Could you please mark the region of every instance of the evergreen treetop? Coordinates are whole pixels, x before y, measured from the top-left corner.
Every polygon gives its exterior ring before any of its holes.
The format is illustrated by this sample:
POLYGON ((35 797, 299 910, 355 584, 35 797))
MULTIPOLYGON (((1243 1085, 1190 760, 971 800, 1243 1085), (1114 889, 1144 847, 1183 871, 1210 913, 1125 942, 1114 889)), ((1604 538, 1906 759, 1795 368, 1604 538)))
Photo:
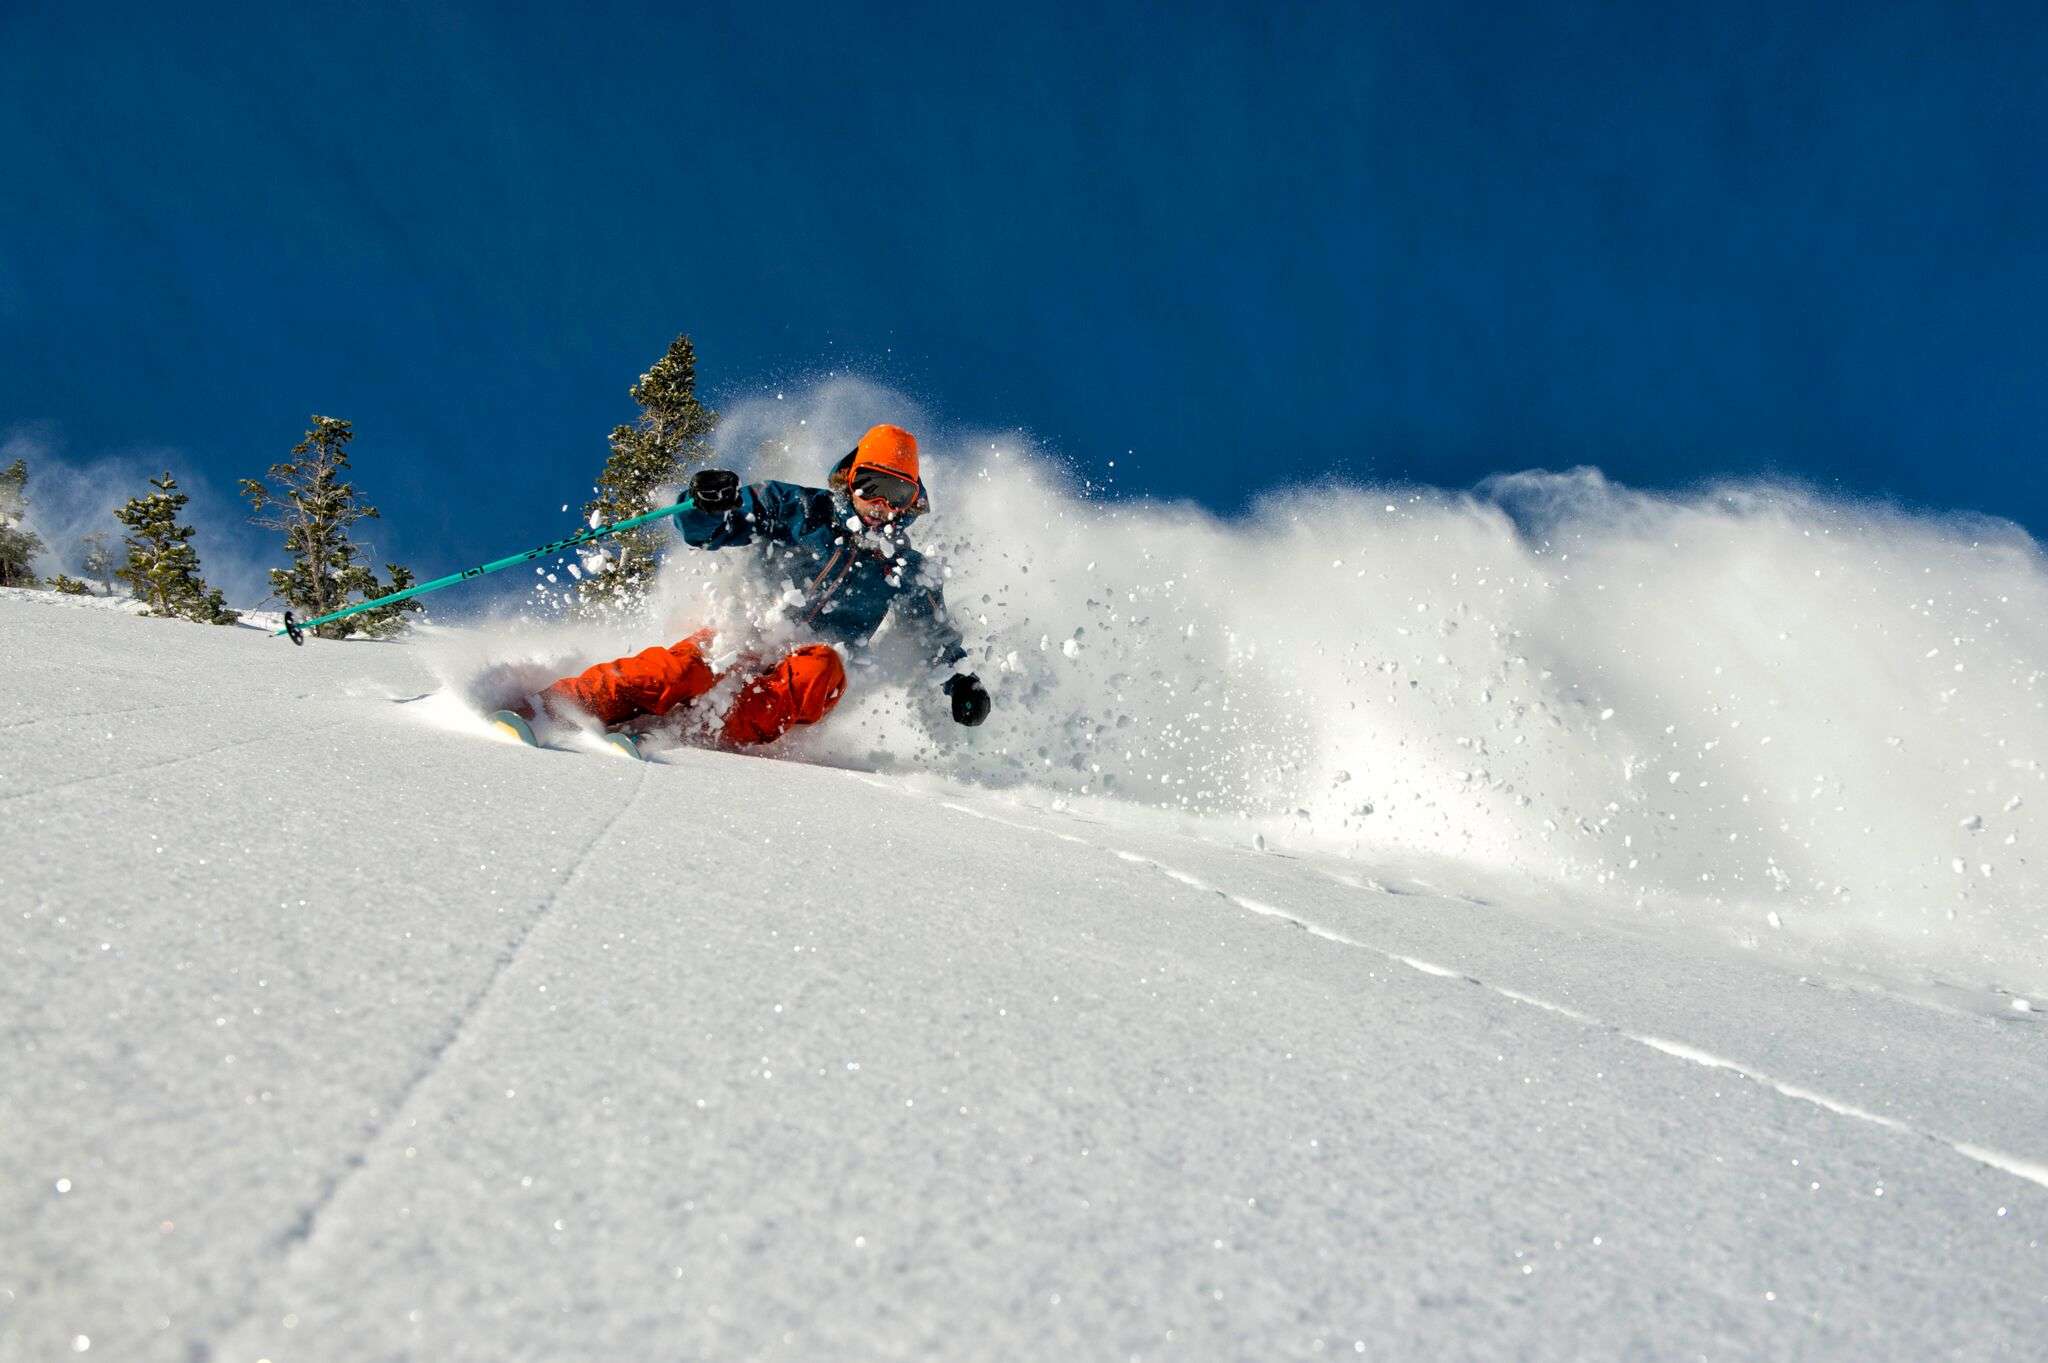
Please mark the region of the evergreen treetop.
MULTIPOLYGON (((652 510, 659 489, 682 481, 690 470, 708 464, 711 454, 710 437, 719 418, 695 396, 696 357, 690 337, 680 334, 628 391, 642 412, 635 424, 615 426, 609 438, 610 454, 597 483, 596 496, 583 507, 594 523, 606 523, 652 510)), ((645 527, 611 538, 601 566, 582 581, 581 593, 587 604, 614 603, 633 598, 653 575, 662 534, 658 528, 645 527)))

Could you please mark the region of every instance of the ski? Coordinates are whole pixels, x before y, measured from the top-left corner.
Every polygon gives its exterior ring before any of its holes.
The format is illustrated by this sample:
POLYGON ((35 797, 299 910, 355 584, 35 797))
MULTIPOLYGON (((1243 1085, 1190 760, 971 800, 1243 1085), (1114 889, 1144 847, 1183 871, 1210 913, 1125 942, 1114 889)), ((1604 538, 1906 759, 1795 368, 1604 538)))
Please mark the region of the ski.
MULTIPOLYGON (((500 734, 530 748, 544 748, 549 746, 540 742, 528 720, 514 710, 498 710, 488 715, 488 723, 500 734)), ((605 751, 630 760, 643 761, 649 760, 634 735, 616 731, 607 731, 597 736, 605 751)))

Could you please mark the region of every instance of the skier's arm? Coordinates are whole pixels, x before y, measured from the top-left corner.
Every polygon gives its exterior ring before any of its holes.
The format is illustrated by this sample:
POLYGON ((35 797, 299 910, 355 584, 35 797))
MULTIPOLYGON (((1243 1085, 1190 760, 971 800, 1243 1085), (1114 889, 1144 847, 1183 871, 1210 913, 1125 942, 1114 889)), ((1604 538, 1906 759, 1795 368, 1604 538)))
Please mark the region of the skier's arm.
POLYGON ((966 727, 978 726, 987 718, 991 704, 988 692, 975 674, 958 670, 958 666, 967 655, 961 633, 948 616, 940 589, 935 583, 914 589, 904 601, 902 613, 907 623, 920 630, 927 643, 930 662, 949 671, 941 690, 948 696, 954 721, 966 727))
POLYGON ((673 517, 685 543, 698 547, 715 549, 749 544, 757 540, 791 543, 801 531, 813 490, 793 484, 771 480, 738 488, 736 477, 721 470, 702 470, 691 479, 692 506, 673 517))
POLYGON ((899 613, 906 623, 918 631, 926 646, 926 658, 932 665, 950 669, 966 656, 961 632, 952 622, 945 607, 941 588, 934 583, 916 585, 902 597, 899 613))

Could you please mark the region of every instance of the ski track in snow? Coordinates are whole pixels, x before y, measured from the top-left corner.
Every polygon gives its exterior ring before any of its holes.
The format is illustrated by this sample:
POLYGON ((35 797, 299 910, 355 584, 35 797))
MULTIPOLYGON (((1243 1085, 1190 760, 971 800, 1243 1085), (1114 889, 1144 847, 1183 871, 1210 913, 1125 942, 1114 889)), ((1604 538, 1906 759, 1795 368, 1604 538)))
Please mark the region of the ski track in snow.
POLYGON ((283 739, 298 741, 354 721, 352 716, 344 716, 338 719, 285 733, 271 732, 250 736, 178 756, 69 779, 0 795, 0 804, 52 793, 95 782, 122 778, 196 761, 228 751, 283 739))
MULTIPOLYGON (((1633 1031, 1584 1012, 1487 981, 1461 969, 1417 958, 1325 927, 1298 912, 1232 892, 1147 855, 1098 844, 1079 836, 1009 819, 948 800, 940 800, 943 809, 1093 849, 1129 863, 1140 864, 1189 889, 1222 898, 1250 913, 1283 921, 1325 941, 1371 953, 1428 976, 1460 981, 1486 990, 1502 998, 1614 1034, 1660 1053, 1711 1069, 1726 1071, 1794 1100, 1811 1104, 1838 1116, 1864 1122, 1944 1146, 1960 1156, 2048 1189, 2048 1163, 1948 1137, 1868 1110, 1684 1043, 1633 1031)), ((1364 888, 1348 877, 1323 871, 1327 878, 1353 888, 1364 888)))
POLYGON ((12 730, 40 724, 83 718, 103 719, 132 714, 194 707, 181 703, 163 703, 119 710, 85 709, 47 713, 0 723, 0 730, 12 730))
POLYGON ((235 707, 243 703, 239 700, 207 701, 182 700, 111 709, 99 707, 41 713, 26 718, 0 722, 0 731, 19 729, 35 725, 76 719, 109 720, 131 715, 168 711, 200 711, 235 707))
MULTIPOLYGON (((397 1130, 418 1096, 447 1063, 475 1022, 487 1009, 534 936, 613 831, 636 807, 648 787, 648 763, 641 763, 638 781, 616 810, 593 832, 566 872, 531 914, 526 925, 500 954, 487 978, 455 1013, 444 1033, 428 1048, 420 1064, 391 1103, 389 1114, 369 1131, 356 1151, 349 1155, 292 1222, 272 1241, 270 1269, 246 1290, 243 1303, 215 1334, 220 1341, 230 1340, 253 1316, 271 1279, 277 1273, 288 1272, 294 1259, 313 1243, 329 1210, 342 1200, 357 1177, 369 1167, 379 1148, 397 1130)), ((206 1363, 221 1355, 221 1346, 198 1341, 188 1350, 192 1363, 206 1363)))

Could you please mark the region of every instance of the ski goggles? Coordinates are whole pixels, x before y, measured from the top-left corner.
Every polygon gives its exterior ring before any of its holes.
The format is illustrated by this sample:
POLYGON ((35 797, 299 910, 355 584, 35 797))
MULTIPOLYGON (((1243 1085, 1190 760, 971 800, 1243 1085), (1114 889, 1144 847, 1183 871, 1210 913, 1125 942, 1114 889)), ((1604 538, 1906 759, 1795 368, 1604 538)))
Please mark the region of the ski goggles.
POLYGON ((851 481, 852 494, 857 498, 868 501, 879 501, 898 511, 907 511, 917 502, 919 490, 917 483, 897 473, 876 467, 868 467, 857 471, 851 481))

